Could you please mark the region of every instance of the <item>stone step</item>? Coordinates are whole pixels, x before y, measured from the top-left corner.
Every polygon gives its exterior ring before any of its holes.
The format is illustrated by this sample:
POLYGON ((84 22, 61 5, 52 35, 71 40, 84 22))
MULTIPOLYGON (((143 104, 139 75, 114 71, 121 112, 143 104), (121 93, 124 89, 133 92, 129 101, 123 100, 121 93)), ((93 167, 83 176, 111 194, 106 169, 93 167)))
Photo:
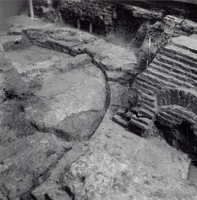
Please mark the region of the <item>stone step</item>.
POLYGON ((140 121, 139 118, 136 118, 135 117, 131 118, 131 120, 129 122, 129 124, 130 130, 132 126, 138 127, 139 128, 143 131, 144 131, 148 130, 149 126, 150 125, 147 125, 140 121))
POLYGON ((176 66, 177 67, 185 71, 188 71, 195 74, 196 76, 197 74, 197 65, 191 63, 191 65, 190 65, 186 63, 181 62, 183 61, 178 61, 176 58, 172 57, 159 54, 157 56, 157 60, 158 60, 165 63, 176 66))
MULTIPOLYGON (((176 74, 172 74, 157 70, 159 69, 157 68, 149 67, 149 68, 146 72, 152 75, 161 79, 162 80, 171 81, 171 83, 173 83, 179 86, 183 86, 189 88, 191 88, 195 85, 188 83, 187 84, 188 80, 186 76, 181 78, 184 80, 179 79, 179 75, 177 78, 175 75, 176 74)), ((194 81, 192 82, 196 85, 194 81)))
POLYGON ((155 114, 154 113, 150 111, 143 107, 143 108, 140 109, 138 113, 138 116, 140 117, 144 116, 142 117, 146 117, 152 120, 153 118, 154 120, 155 114))
POLYGON ((124 108, 119 108, 116 114, 120 116, 124 116, 126 109, 124 108))
POLYGON ((140 108, 143 108, 149 112, 154 114, 152 115, 155 115, 156 110, 155 106, 154 108, 147 105, 144 105, 140 108))
MULTIPOLYGON (((146 80, 148 79, 150 83, 151 84, 155 86, 156 88, 160 89, 164 89, 166 87, 174 87, 181 86, 181 84, 179 85, 175 84, 177 83, 173 83, 174 81, 173 82, 173 77, 169 77, 169 79, 166 77, 164 77, 160 75, 161 76, 157 75, 158 76, 154 75, 156 74, 150 73, 147 69, 141 76, 142 79, 146 80)), ((182 82, 182 85, 184 85, 184 82, 182 82)))
POLYGON ((197 53, 197 40, 193 38, 185 36, 181 36, 177 37, 171 38, 172 43, 176 45, 177 46, 181 47, 195 53, 197 53))
POLYGON ((138 79, 137 77, 134 83, 133 82, 132 88, 136 88, 142 92, 147 94, 148 95, 154 95, 155 87, 149 85, 148 86, 146 82, 142 81, 141 82, 140 76, 138 79))
MULTIPOLYGON (((144 100, 140 102, 141 106, 139 108, 138 114, 143 113, 144 113, 146 109, 147 113, 146 116, 149 118, 153 118, 151 117, 155 115, 155 101, 150 103, 150 102, 145 101, 145 98, 144 100)), ((126 118, 129 116, 123 116, 126 118)), ((134 111, 133 109, 133 112, 136 112, 136 110, 134 111)), ((157 98, 155 97, 154 97, 155 99, 157 98)), ((143 116, 145 116, 144 114, 143 116)), ((131 109, 132 111, 132 108, 131 109)))
POLYGON ((179 68, 185 71, 188 71, 186 70, 191 68, 190 72, 191 71, 194 71, 194 72, 191 72, 197 75, 196 72, 195 72, 197 70, 195 70, 197 67, 197 63, 193 61, 190 59, 184 57, 184 56, 176 54, 173 55, 172 53, 166 51, 161 54, 163 55, 174 60, 175 64, 177 62, 181 62, 179 63, 180 65, 182 62, 182 66, 176 64, 175 66, 174 64, 174 66, 179 68))
POLYGON ((128 111, 129 112, 124 113, 124 118, 127 119, 128 122, 133 116, 134 115, 136 115, 132 112, 128 111))
POLYGON ((191 70, 195 71, 192 73, 197 74, 197 63, 194 63, 190 61, 187 61, 192 63, 189 64, 185 62, 184 63, 185 59, 180 61, 175 57, 171 55, 167 55, 157 54, 156 59, 165 63, 167 63, 175 66, 180 68, 185 71, 191 70))
POLYGON ((167 54, 167 56, 174 58, 177 60, 181 61, 190 65, 195 66, 197 65, 197 54, 182 48, 172 45, 168 46, 165 46, 162 52, 162 54, 167 54))
POLYGON ((148 91, 146 92, 152 91, 150 92, 155 92, 162 89, 163 88, 160 84, 156 83, 155 85, 155 82, 150 79, 145 75, 142 74, 136 78, 136 82, 141 88, 145 88, 143 89, 148 91))
POLYGON ((121 71, 107 71, 106 69, 107 79, 109 81, 117 81, 121 79, 124 79, 125 72, 121 71))
MULTIPOLYGON (((149 125, 152 120, 149 119, 145 117, 138 117, 135 119, 138 119, 138 121, 145 125, 149 126, 149 125)), ((134 114, 134 116, 135 116, 135 115, 134 114)))
POLYGON ((144 93, 140 93, 140 96, 144 98, 146 98, 153 102, 154 101, 156 100, 155 94, 154 96, 153 94, 151 95, 144 93))
POLYGON ((127 121, 120 116, 116 114, 116 115, 113 116, 112 120, 118 124, 126 128, 128 127, 128 121, 127 121))
POLYGON ((169 128, 173 128, 170 126, 176 125, 181 122, 180 121, 180 120, 175 117, 174 117, 170 114, 163 111, 161 112, 157 115, 157 121, 161 121, 159 122, 169 127, 169 128))
POLYGON ((158 68, 158 70, 164 71, 169 73, 173 74, 173 73, 178 76, 179 75, 183 76, 182 77, 186 76, 190 79, 188 80, 192 82, 197 82, 194 80, 197 80, 197 75, 194 74, 180 68, 175 66, 176 65, 172 65, 165 63, 164 63, 156 59, 154 59, 154 60, 151 64, 152 67, 157 68, 158 68))
POLYGON ((163 66, 161 62, 153 61, 155 62, 153 62, 148 66, 152 69, 154 69, 154 70, 159 72, 162 73, 168 74, 175 77, 176 78, 181 78, 179 79, 184 81, 186 77, 182 74, 177 73, 171 70, 171 66, 169 64, 169 68, 163 66))
POLYGON ((147 105, 152 108, 154 108, 155 107, 154 102, 147 101, 149 100, 147 99, 141 99, 141 101, 140 101, 142 105, 147 105))
POLYGON ((143 99, 151 103, 154 103, 155 102, 155 98, 149 98, 149 96, 141 95, 140 94, 141 99, 143 99))

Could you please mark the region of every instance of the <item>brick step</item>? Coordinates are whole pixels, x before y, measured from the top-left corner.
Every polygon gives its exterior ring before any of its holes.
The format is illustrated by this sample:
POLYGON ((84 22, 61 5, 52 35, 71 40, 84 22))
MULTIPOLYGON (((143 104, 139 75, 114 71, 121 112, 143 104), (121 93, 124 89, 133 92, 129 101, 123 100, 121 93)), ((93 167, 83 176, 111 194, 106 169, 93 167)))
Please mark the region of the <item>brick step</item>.
POLYGON ((132 88, 136 88, 136 89, 140 90, 140 92, 146 93, 148 95, 153 95, 155 94, 154 90, 155 92, 155 87, 149 85, 148 86, 146 82, 142 81, 141 80, 139 76, 139 78, 137 77, 133 85, 132 84, 132 88))
POLYGON ((124 115, 126 111, 127 110, 123 108, 119 108, 117 112, 115 113, 120 116, 124 116, 124 115))
POLYGON ((163 111, 158 114, 159 117, 162 117, 163 120, 165 117, 165 121, 169 123, 170 125, 172 122, 176 125, 181 123, 184 118, 186 119, 184 120, 188 119, 189 119, 189 120, 192 124, 196 124, 197 119, 196 115, 191 112, 187 111, 189 110, 184 110, 183 108, 176 110, 177 109, 172 109, 168 108, 169 112, 167 112, 163 111))
POLYGON ((166 55, 172 58, 174 58, 178 61, 180 61, 192 66, 196 66, 197 64, 197 54, 192 52, 176 46, 172 45, 168 46, 165 46, 163 49, 162 54, 166 55))
POLYGON ((128 120, 128 121, 134 118, 138 120, 140 122, 145 125, 149 125, 152 120, 149 119, 145 117, 141 117, 137 116, 133 113, 129 111, 129 112, 126 113, 125 116, 128 120))
POLYGON ((145 75, 142 74, 136 78, 136 83, 142 88, 144 88, 144 90, 155 92, 159 90, 164 89, 162 88, 164 87, 157 83, 158 84, 156 84, 145 75))
POLYGON ((140 96, 144 98, 146 98, 153 102, 154 100, 155 102, 156 98, 153 94, 151 95, 144 93, 140 93, 140 96))
POLYGON ((152 120, 149 119, 145 117, 138 117, 135 119, 138 119, 138 121, 145 125, 149 126, 149 125, 152 120))
POLYGON ((155 116, 155 111, 156 113, 155 108, 154 106, 154 108, 147 105, 147 104, 145 105, 144 105, 140 108, 143 108, 149 112, 153 113, 155 116))
POLYGON ((170 124, 175 124, 173 125, 180 123, 180 119, 177 118, 172 116, 172 115, 162 111, 163 112, 160 112, 157 116, 160 122, 161 120, 168 126, 170 126, 170 124))
MULTIPOLYGON (((142 110, 146 111, 145 110, 147 111, 147 116, 149 112, 151 116, 154 116, 155 115, 155 111, 156 109, 154 105, 151 105, 151 106, 145 102, 141 102, 141 106, 139 107, 138 114, 142 111, 140 110, 142 110)), ((134 112, 135 112, 137 111, 132 109, 132 108, 130 109, 134 112)))
POLYGON ((131 120, 129 122, 129 127, 135 126, 139 128, 144 131, 148 130, 149 126, 149 123, 148 125, 141 121, 140 122, 140 118, 135 117, 131 118, 131 120))
POLYGON ((146 96, 142 94, 141 96, 140 94, 141 99, 143 99, 151 103, 154 103, 155 102, 155 98, 151 97, 150 99, 149 96, 146 96))
POLYGON ((167 55, 158 54, 156 58, 160 61, 168 64, 171 65, 175 66, 183 70, 188 72, 189 71, 195 74, 196 76, 197 74, 197 65, 190 63, 192 64, 188 64, 181 61, 178 61, 176 57, 166 56, 167 55))
POLYGON ((116 114, 116 115, 113 116, 112 120, 118 124, 126 128, 128 127, 128 121, 127 121, 121 117, 121 116, 116 114))
MULTIPOLYGON (((141 106, 139 108, 138 115, 140 115, 148 118, 151 119, 155 116, 155 108, 154 104, 152 104, 150 105, 145 102, 141 102, 141 106)), ((133 117, 135 111, 131 112, 130 111, 126 113, 125 111, 127 110, 123 108, 119 108, 116 114, 120 116, 124 119, 127 120, 131 118, 132 118, 132 115, 133 117)), ((132 108, 131 109, 132 111, 132 108)))
POLYGON ((146 117, 152 120, 153 119, 155 118, 155 113, 151 112, 153 111, 147 110, 147 109, 143 107, 143 108, 140 109, 138 113, 138 116, 143 117, 141 116, 146 117))
POLYGON ((168 73, 168 74, 164 72, 158 70, 158 68, 150 67, 146 72, 156 77, 161 78, 161 80, 164 80, 171 81, 171 83, 173 83, 179 86, 183 86, 189 88, 191 88, 197 84, 193 81, 193 84, 187 83, 188 81, 186 76, 181 78, 184 80, 179 79, 179 76, 177 79, 175 75, 174 77, 173 74, 168 73))
POLYGON ((172 65, 165 63, 162 62, 156 59, 154 59, 154 60, 151 64, 151 66, 156 67, 161 70, 165 71, 169 73, 173 73, 178 75, 187 76, 191 80, 195 81, 193 80, 197 80, 197 75, 196 75, 192 73, 182 69, 173 65, 172 65))
POLYGON ((166 87, 176 87, 181 85, 182 84, 183 85, 185 85, 184 82, 181 83, 180 85, 176 83, 174 83, 173 78, 175 77, 169 77, 169 79, 158 74, 156 77, 156 75, 152 73, 147 70, 141 75, 141 77, 142 79, 147 80, 147 78, 152 85, 153 85, 157 88, 161 88, 162 89, 166 87))
POLYGON ((197 53, 197 40, 193 38, 185 36, 182 35, 182 36, 171 38, 172 43, 177 46, 192 52, 195 53, 197 53))
POLYGON ((154 102, 147 101, 149 100, 147 99, 141 99, 141 104, 143 105, 147 105, 152 108, 156 107, 155 106, 154 102))

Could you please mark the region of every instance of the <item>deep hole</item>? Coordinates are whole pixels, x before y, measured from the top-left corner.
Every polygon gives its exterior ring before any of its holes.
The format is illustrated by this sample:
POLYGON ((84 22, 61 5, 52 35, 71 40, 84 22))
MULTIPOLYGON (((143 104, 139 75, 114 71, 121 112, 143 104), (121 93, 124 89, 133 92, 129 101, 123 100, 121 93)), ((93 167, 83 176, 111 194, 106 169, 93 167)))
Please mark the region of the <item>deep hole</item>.
POLYGON ((194 133, 192 129, 191 131, 191 125, 192 127, 191 123, 187 122, 189 121, 184 121, 179 125, 178 129, 179 128, 181 134, 185 135, 186 136, 188 141, 190 141, 194 139, 195 138, 195 134, 194 133))
POLYGON ((37 200, 37 198, 33 195, 31 193, 30 197, 31 195, 31 200, 37 200))
POLYGON ((82 21, 81 19, 81 30, 89 31, 89 22, 85 21, 82 21))
POLYGON ((142 24, 143 20, 144 19, 138 18, 133 17, 132 13, 126 10, 121 8, 117 8, 117 18, 118 19, 114 20, 114 32, 119 35, 122 35, 129 43, 133 37, 134 38, 136 34, 138 29, 139 29, 141 24, 142 24))

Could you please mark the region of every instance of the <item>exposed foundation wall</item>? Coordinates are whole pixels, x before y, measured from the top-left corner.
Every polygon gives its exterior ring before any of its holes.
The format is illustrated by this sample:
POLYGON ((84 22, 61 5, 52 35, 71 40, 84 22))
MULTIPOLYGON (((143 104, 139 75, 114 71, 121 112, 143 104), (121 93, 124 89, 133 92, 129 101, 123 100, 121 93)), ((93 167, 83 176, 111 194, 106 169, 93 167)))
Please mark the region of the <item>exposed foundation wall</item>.
POLYGON ((109 3, 109 2, 89 1, 74 1, 62 0, 60 4, 60 12, 64 21, 69 22, 75 25, 76 27, 77 23, 77 21, 79 18, 82 24, 83 24, 87 23, 86 27, 81 27, 88 30, 89 28, 88 26, 90 22, 92 23, 93 27, 97 26, 104 30, 107 34, 113 30, 113 21, 116 17, 115 8, 115 3, 113 2, 109 3))

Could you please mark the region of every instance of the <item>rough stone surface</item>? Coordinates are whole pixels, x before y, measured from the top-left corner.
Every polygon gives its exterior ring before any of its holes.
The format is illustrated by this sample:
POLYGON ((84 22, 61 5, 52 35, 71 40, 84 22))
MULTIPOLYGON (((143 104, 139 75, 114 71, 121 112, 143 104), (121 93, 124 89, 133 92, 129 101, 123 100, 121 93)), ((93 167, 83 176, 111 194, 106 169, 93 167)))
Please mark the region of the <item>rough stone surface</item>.
POLYGON ((111 113, 108 113, 94 135, 92 140, 89 145, 85 155, 80 157, 77 161, 72 164, 70 170, 64 176, 64 180, 63 184, 68 186, 75 195, 76 199, 129 199, 167 199, 187 197, 189 199, 196 199, 196 194, 195 189, 187 186, 186 177, 187 179, 188 167, 190 162, 186 155, 184 155, 171 147, 165 144, 165 142, 158 139, 148 141, 126 131, 118 125, 110 121, 108 115, 111 113))
POLYGON ((0 182, 1 188, 2 193, 10 199, 20 199, 21 194, 22 195, 35 186, 34 183, 39 176, 46 174, 49 169, 54 165, 56 165, 56 162, 72 147, 65 145, 67 144, 57 138, 53 135, 50 135, 46 133, 36 133, 33 135, 16 142, 12 145, 7 147, 8 148, 1 149, 0 153, 1 161, 1 178, 0 182))

